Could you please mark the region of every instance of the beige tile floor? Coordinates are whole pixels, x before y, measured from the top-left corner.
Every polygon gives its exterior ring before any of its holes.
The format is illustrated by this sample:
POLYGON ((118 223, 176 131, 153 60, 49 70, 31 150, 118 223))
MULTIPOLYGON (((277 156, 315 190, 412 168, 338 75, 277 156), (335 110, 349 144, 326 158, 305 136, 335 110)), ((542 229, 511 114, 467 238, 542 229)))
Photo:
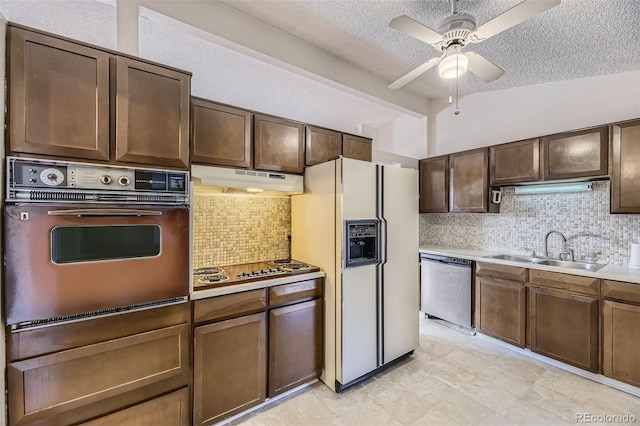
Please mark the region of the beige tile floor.
POLYGON ((577 413, 589 413, 593 415, 635 415, 635 424, 640 424, 640 398, 575 375, 469 334, 443 326, 437 322, 420 318, 420 346, 412 357, 362 383, 337 395, 319 382, 234 421, 234 425, 252 426, 257 425, 368 425, 548 425, 581 424, 576 420, 577 413))

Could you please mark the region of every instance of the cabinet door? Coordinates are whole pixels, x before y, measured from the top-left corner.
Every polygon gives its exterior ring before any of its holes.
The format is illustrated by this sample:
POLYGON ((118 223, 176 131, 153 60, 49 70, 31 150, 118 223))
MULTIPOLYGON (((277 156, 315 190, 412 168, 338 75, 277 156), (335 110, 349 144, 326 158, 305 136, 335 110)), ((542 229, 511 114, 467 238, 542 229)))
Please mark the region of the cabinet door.
POLYGON ((188 169, 189 165, 189 122, 190 76, 173 70, 131 59, 118 57, 117 62, 116 119, 116 153, 115 160, 119 162, 129 162, 188 169))
POLYGON ((8 27, 9 46, 8 88, 9 120, 8 146, 11 153, 31 153, 84 159, 109 160, 109 54, 101 51, 70 42, 21 29, 8 27))
POLYGON ((539 150, 539 139, 534 139, 523 141, 510 143, 490 147, 490 185, 503 185, 515 183, 538 181, 540 179, 539 168, 540 161, 539 150))
POLYGON ((338 132, 326 129, 319 128, 311 126, 306 126, 306 141, 305 164, 309 166, 328 161, 336 158, 342 154, 342 134, 338 132))
POLYGON ((605 300, 603 306, 603 375, 636 386, 640 386, 640 364, 638 360, 640 349, 640 306, 605 300))
POLYGON ((244 168, 251 168, 251 126, 252 112, 222 105, 196 98, 192 98, 191 155, 191 161, 217 165, 244 168))
POLYGON ((611 213, 640 213, 640 187, 637 185, 640 180, 640 168, 636 166, 640 161, 640 120, 636 120, 630 122, 615 124, 612 128, 612 148, 611 187, 611 213))
POLYGON ((190 370, 189 341, 190 325, 183 324, 50 354, 11 363, 7 366, 8 402, 10 424, 22 424, 39 421, 57 416, 51 423, 70 424, 114 410, 114 399, 124 405, 134 403, 150 396, 145 388, 155 388, 155 395, 176 387, 183 387, 190 370))
POLYGON ((156 425, 175 426, 189 426, 191 418, 189 407, 189 388, 185 388, 180 390, 151 400, 97 419, 83 424, 89 426, 115 426, 119 425, 136 426, 156 425))
POLYGON ((303 124, 280 118, 255 114, 254 119, 254 168, 261 170, 295 173, 301 174, 304 170, 304 165, 303 124))
POLYGON ((269 318, 269 386, 268 396, 272 397, 318 377, 322 369, 322 299, 317 299, 310 301, 270 310, 269 318))
POLYGON ((420 213, 437 213, 449 211, 449 156, 441 156, 420 160, 419 165, 420 199, 419 207, 420 213))
POLYGON ((344 134, 342 140, 342 155, 347 158, 371 162, 372 158, 372 143, 371 139, 352 135, 344 134))
POLYGON ((258 404, 264 401, 266 390, 266 313, 259 313, 194 328, 194 425, 213 424, 258 404))
POLYGON ((471 150, 450 155, 450 212, 487 212, 488 208, 488 193, 489 189, 488 180, 488 149, 482 147, 481 149, 471 150))
POLYGON ((599 333, 598 328, 599 302, 597 298, 589 297, 563 292, 531 287, 529 300, 530 316, 531 346, 532 351, 561 361, 592 372, 599 372, 598 350, 599 346, 599 333))
POLYGON ((602 176, 608 174, 608 156, 609 130, 607 126, 597 128, 548 136, 542 139, 543 161, 543 179, 547 180, 583 177, 602 176))
POLYGON ((480 332, 520 347, 525 347, 525 330, 526 310, 525 303, 526 291, 524 283, 485 277, 476 277, 476 305, 475 309, 476 315, 476 327, 480 332))

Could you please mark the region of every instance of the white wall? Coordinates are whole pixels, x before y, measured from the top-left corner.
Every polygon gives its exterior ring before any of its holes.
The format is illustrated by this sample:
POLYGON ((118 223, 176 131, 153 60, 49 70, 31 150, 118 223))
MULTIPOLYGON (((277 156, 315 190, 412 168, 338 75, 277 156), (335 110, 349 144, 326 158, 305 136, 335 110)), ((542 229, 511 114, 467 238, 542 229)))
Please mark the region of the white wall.
MULTIPOLYGON (((423 158, 427 156, 427 118, 418 118, 402 114, 388 122, 377 125, 377 136, 374 140, 373 148, 377 150, 396 153, 405 156, 417 159, 423 158)), ((369 126, 362 125, 364 136, 364 128, 369 126)))
POLYGON ((432 100, 431 106, 433 126, 429 130, 428 155, 433 156, 514 141, 640 117, 640 71, 537 85, 499 91, 481 93, 460 97, 460 115, 454 115, 452 106, 444 99, 432 100))

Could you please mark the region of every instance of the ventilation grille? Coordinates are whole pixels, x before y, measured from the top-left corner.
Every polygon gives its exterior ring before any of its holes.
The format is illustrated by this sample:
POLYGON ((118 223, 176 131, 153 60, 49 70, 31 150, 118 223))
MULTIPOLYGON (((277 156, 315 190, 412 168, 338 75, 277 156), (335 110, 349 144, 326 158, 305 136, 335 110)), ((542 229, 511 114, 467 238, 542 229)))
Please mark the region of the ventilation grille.
POLYGON ((87 194, 79 193, 57 192, 49 191, 31 191, 29 194, 29 199, 36 201, 86 201, 87 197, 87 194))
POLYGON ((29 201, 34 202, 82 203, 136 204, 175 205, 185 205, 189 203, 188 196, 184 195, 138 194, 140 193, 108 193, 61 191, 47 191, 25 190, 23 191, 11 191, 9 195, 8 201, 23 202, 29 201))
POLYGON ((115 315, 127 312, 131 312, 153 308, 161 306, 166 306, 181 303, 187 301, 187 296, 183 296, 164 300, 131 305, 115 308, 106 309, 85 313, 57 317, 41 320, 30 321, 17 324, 11 325, 11 332, 18 332, 67 323, 76 322, 99 317, 103 317, 115 315))

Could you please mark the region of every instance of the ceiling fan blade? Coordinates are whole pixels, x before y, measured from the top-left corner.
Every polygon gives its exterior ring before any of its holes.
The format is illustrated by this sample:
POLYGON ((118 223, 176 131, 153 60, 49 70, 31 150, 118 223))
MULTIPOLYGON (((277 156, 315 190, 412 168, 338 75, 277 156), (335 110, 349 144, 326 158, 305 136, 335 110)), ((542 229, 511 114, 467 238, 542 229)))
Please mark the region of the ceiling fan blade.
POLYGON ((442 35, 434 31, 420 23, 405 15, 403 15, 393 19, 389 24, 390 27, 407 34, 428 44, 432 45, 442 41, 442 35))
POLYGON ((525 0, 505 12, 482 25, 472 34, 472 41, 476 42, 485 40, 528 19, 556 6, 561 3, 561 0, 525 0))
POLYGON ((465 56, 469 59, 468 69, 485 82, 490 82, 496 80, 504 74, 504 70, 503 70, 476 52, 470 51, 465 53, 465 56))
POLYGON ((404 86, 425 72, 437 65, 440 61, 441 57, 437 57, 429 60, 408 73, 403 76, 388 86, 389 89, 398 89, 404 86))

